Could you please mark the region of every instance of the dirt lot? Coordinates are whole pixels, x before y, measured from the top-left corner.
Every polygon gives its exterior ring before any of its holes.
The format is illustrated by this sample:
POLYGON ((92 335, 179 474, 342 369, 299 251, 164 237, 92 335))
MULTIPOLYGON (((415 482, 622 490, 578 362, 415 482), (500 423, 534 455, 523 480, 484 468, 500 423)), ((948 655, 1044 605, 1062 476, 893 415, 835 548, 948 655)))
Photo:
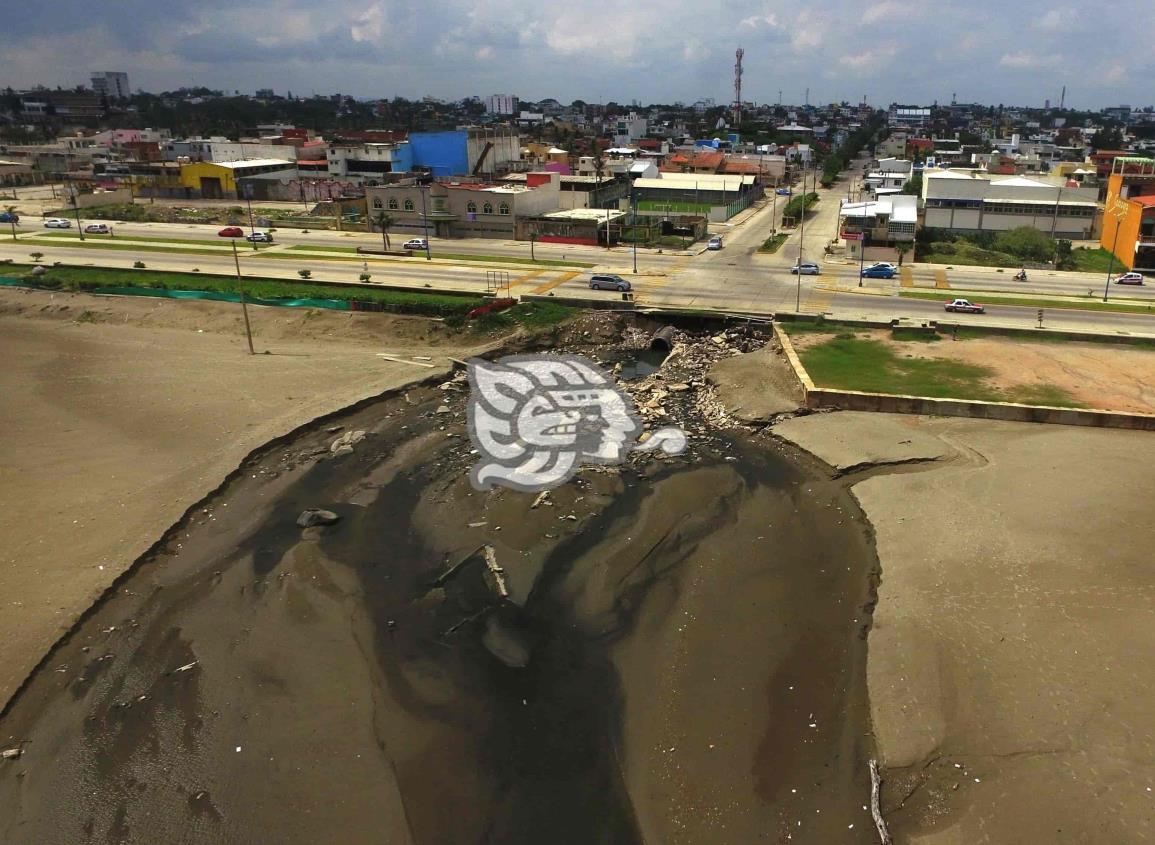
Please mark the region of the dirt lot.
POLYGON ((428 321, 367 314, 251 308, 257 351, 271 354, 247 355, 238 306, 218 303, 103 298, 84 295, 0 290, 0 423, 4 433, 0 445, 0 709, 55 640, 132 561, 144 552, 189 506, 218 485, 251 449, 316 417, 439 370, 381 359, 376 353, 432 355, 437 368, 448 367, 446 356, 467 354, 449 334, 428 321))
MULTIPOLYGON (((975 338, 956 341, 945 339, 935 342, 902 341, 893 339, 889 330, 855 330, 857 337, 882 341, 902 356, 951 360, 990 368, 994 372, 988 381, 998 389, 1011 391, 1022 388, 1058 388, 1080 405, 1103 410, 1155 414, 1155 352, 1119 344, 1020 341, 1008 338, 975 338)), ((805 349, 830 339, 830 334, 792 334, 791 339, 797 349, 805 349)))
POLYGON ((868 674, 871 713, 880 758, 887 771, 883 807, 897 842, 925 845, 1152 842, 1154 835, 1155 743, 1149 714, 1155 693, 1155 663, 1149 643, 1155 635, 1155 579, 1150 560, 1155 538, 1149 504, 1155 491, 1155 452, 1151 433, 1012 423, 842 412, 797 418, 773 429, 834 465, 856 467, 847 477, 874 528, 882 578, 869 641, 868 674))

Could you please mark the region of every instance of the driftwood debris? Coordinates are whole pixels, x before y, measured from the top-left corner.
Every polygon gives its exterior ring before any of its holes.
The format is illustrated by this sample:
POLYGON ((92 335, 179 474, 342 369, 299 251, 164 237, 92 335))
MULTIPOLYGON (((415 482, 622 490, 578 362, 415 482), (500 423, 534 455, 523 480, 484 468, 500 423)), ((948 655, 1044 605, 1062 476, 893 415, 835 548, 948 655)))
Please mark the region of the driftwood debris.
POLYGON ((504 570, 497 562, 495 550, 491 545, 486 544, 484 547, 484 555, 487 568, 493 581, 493 586, 495 591, 502 600, 509 599, 509 591, 504 570))
POLYGON ((881 812, 880 805, 880 795, 881 779, 877 760, 871 759, 869 765, 871 780, 871 813, 882 845, 892 845, 892 840, 881 812))
POLYGON ((386 360, 399 363, 404 363, 427 368, 433 368, 435 364, 422 361, 408 359, 383 353, 377 353, 377 356, 386 360))

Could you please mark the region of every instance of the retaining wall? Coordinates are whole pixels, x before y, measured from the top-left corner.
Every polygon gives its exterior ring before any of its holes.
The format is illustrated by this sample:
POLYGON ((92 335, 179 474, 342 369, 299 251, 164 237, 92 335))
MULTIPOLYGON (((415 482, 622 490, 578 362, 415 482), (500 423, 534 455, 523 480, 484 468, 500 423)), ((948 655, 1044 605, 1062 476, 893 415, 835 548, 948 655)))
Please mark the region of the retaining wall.
POLYGON ((805 394, 805 407, 813 409, 829 409, 956 417, 1155 431, 1155 415, 1108 411, 1099 409, 1075 409, 973 400, 946 399, 831 389, 816 387, 803 366, 786 332, 775 326, 775 331, 789 363, 805 394))

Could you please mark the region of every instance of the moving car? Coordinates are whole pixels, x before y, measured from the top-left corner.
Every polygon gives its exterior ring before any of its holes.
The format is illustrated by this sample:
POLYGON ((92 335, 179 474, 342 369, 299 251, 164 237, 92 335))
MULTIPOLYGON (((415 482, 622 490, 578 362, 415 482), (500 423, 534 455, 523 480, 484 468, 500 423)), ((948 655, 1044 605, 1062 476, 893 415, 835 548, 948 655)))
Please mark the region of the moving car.
POLYGON ((71 228, 71 221, 61 218, 50 218, 44 221, 44 228, 61 228, 59 229, 71 228))
POLYGON ((218 236, 228 238, 236 238, 243 237, 244 234, 242 228, 235 226, 230 226, 223 228, 218 232, 218 236))
POLYGON ((707 243, 707 250, 718 250, 722 249, 723 242, 721 236, 712 236, 707 243))
POLYGON ((1143 277, 1140 273, 1131 271, 1120 275, 1113 279, 1113 284, 1134 285, 1144 285, 1143 277))
POLYGON ((950 312, 975 313, 985 313, 985 308, 980 304, 970 302, 968 299, 955 299, 945 304, 945 311, 950 312))
POLYGON ((860 276, 863 278, 873 278, 892 279, 895 274, 895 269, 888 265, 877 265, 862 269, 860 276))
POLYGON ((246 237, 246 240, 256 243, 273 243, 273 236, 266 232, 254 232, 246 237))
POLYGON ((897 272, 898 268, 896 264, 888 262, 875 262, 866 269, 888 268, 897 272))
POLYGON ((423 250, 427 249, 427 242, 425 238, 413 238, 408 240, 403 244, 402 249, 409 250, 423 250))
POLYGON ((793 193, 790 188, 777 188, 775 194, 782 196, 789 196, 793 193))
POLYGON ((802 262, 801 264, 797 264, 789 270, 792 274, 811 275, 821 275, 821 268, 815 262, 802 262))
POLYGON ((596 274, 591 277, 589 285, 590 289, 597 290, 616 290, 622 292, 631 290, 630 282, 619 276, 614 274, 596 274))
POLYGON ((92 223, 94 224, 89 224, 84 227, 84 232, 88 234, 110 234, 111 231, 109 225, 102 223, 92 223))

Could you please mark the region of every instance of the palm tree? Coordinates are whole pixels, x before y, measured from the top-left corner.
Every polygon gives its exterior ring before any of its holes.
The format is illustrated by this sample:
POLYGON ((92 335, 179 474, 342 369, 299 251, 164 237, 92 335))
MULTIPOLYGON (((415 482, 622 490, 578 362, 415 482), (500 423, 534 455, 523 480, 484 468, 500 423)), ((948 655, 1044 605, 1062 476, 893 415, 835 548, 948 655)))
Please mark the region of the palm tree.
POLYGON ((16 210, 16 206, 12 205, 7 205, 5 212, 7 221, 11 224, 13 242, 17 240, 16 231, 16 225, 19 221, 19 217, 16 210))
POLYGON ((383 245, 385 250, 390 250, 388 231, 394 224, 394 218, 383 210, 373 216, 372 221, 380 228, 383 238, 383 245))

